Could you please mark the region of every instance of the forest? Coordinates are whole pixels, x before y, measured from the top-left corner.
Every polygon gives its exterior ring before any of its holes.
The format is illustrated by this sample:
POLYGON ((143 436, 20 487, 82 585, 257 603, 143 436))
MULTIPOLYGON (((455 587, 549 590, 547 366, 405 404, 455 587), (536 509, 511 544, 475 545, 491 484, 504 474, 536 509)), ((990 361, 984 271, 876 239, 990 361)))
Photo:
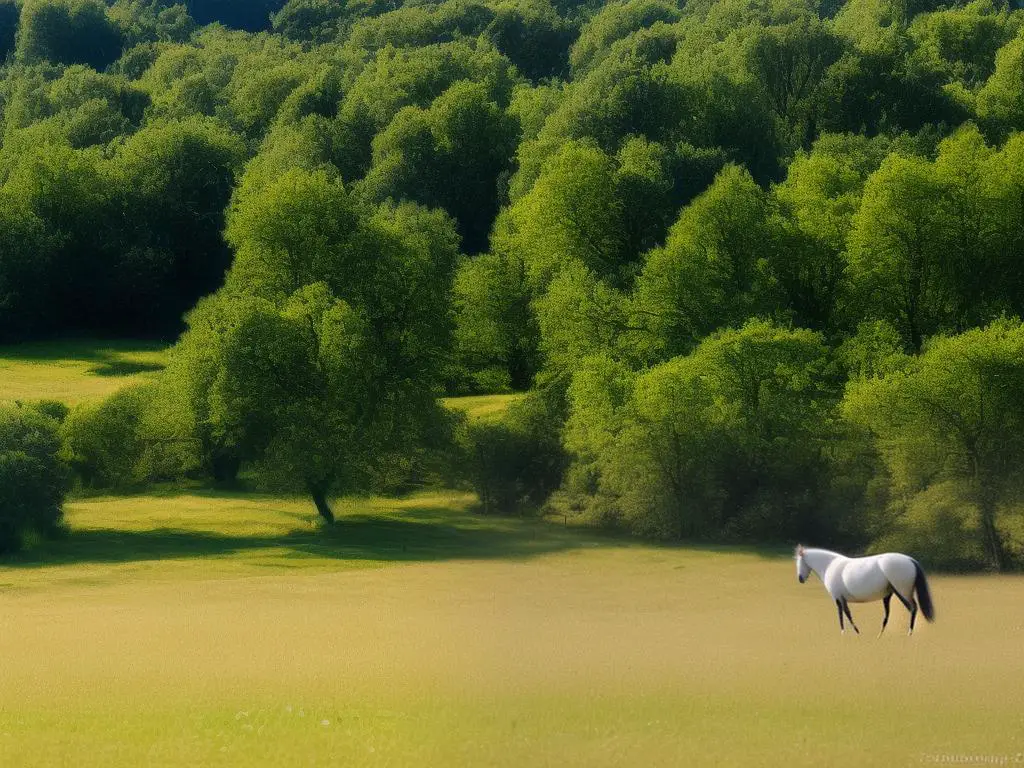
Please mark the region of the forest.
POLYGON ((43 399, 0 407, 0 551, 59 528, 61 500, 70 488, 119 491, 163 483, 245 484, 304 494, 329 525, 333 499, 348 493, 400 492, 434 482, 475 488, 484 513, 543 514, 665 541, 780 543, 801 540, 868 551, 903 550, 945 568, 1004 570, 1024 566, 1024 131, 1024 9, 999 0, 679 0, 287 0, 0 0, 0 343, 84 336, 162 340, 174 345, 159 379, 74 408, 43 399), (472 423, 442 405, 444 396, 525 392, 499 420, 472 423))

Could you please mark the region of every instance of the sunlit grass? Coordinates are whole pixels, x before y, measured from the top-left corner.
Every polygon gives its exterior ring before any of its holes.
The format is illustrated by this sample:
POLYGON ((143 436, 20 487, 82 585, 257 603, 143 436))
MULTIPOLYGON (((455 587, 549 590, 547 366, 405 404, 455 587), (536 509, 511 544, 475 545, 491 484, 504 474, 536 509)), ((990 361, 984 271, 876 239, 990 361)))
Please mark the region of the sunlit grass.
MULTIPOLYGON (((102 399, 130 383, 153 380, 166 363, 167 346, 158 342, 95 340, 65 340, 0 346, 0 403, 46 399, 58 400, 71 405, 79 402, 102 399)), ((449 398, 444 399, 446 406, 464 411, 472 420, 498 418, 511 403, 520 398, 522 394, 504 394, 449 398)))
POLYGON ((501 416, 507 409, 509 405, 522 397, 524 395, 518 394, 483 395, 455 398, 447 398, 444 402, 449 407, 464 411, 471 420, 492 420, 501 416))
POLYGON ((102 399, 131 382, 151 380, 164 365, 166 357, 165 345, 154 342, 76 340, 0 346, 0 402, 52 399, 62 401, 70 405, 83 401, 102 399))
POLYGON ((833 608, 819 582, 799 586, 789 558, 725 550, 661 548, 604 538, 543 523, 478 517, 467 494, 442 493, 341 502, 337 530, 320 531, 307 500, 197 493, 77 501, 68 510, 72 532, 66 540, 0 568, 0 765, 397 765, 437 766, 920 765, 948 756, 1014 756, 1024 750, 1024 615, 1024 579, 932 576, 939 621, 906 638, 906 614, 897 608, 886 636, 876 641, 880 605, 853 607, 864 636, 840 636, 833 608))

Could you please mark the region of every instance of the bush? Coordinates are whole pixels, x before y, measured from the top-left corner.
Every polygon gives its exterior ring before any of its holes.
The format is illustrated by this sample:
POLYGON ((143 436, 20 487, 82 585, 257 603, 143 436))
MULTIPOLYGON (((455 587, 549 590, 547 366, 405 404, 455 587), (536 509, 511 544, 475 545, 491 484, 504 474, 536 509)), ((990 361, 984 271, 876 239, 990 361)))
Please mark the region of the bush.
POLYGON ((466 463, 469 480, 479 496, 483 512, 487 514, 516 514, 540 507, 561 482, 567 462, 559 437, 560 425, 543 393, 533 392, 523 400, 512 405, 500 422, 480 422, 469 425, 466 431, 466 463))
POLYGON ((781 540, 817 536, 836 527, 828 514, 833 472, 825 448, 834 449, 837 435, 831 421, 837 391, 829 369, 828 350, 818 334, 805 330, 792 330, 764 321, 751 321, 739 330, 724 330, 705 338, 690 355, 681 356, 637 374, 610 358, 593 357, 578 367, 569 390, 570 413, 564 437, 580 469, 574 470, 565 489, 572 503, 592 519, 621 526, 639 535, 665 539, 781 540))
POLYGON ((930 567, 959 571, 973 571, 987 566, 986 553, 982 543, 979 509, 955 482, 946 482, 931 486, 913 497, 909 501, 890 510, 897 513, 886 531, 877 537, 870 548, 874 552, 898 551, 910 553, 930 567))
POLYGON ((32 409, 51 419, 58 424, 62 424, 66 419, 70 412, 69 408, 63 401, 44 399, 27 404, 27 407, 32 409))
POLYGON ((69 414, 62 428, 65 455, 83 487, 96 489, 107 488, 126 488, 158 479, 166 479, 178 475, 179 462, 175 455, 178 448, 174 442, 153 437, 154 431, 149 423, 156 390, 155 385, 134 385, 118 391, 101 403, 80 405, 69 414))
POLYGON ((50 535, 57 531, 61 522, 63 501, 68 488, 68 474, 66 466, 59 457, 60 445, 57 422, 35 409, 17 407, 0 408, 0 553, 20 549, 27 534, 50 535))

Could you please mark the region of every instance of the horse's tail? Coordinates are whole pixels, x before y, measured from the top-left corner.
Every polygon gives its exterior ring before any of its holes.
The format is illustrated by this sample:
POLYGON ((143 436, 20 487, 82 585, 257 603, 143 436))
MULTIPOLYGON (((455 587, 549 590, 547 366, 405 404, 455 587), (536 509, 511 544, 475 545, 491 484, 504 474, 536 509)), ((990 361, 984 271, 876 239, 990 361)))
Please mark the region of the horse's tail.
POLYGON ((915 578, 914 587, 917 594, 917 598, 922 612, 926 620, 930 622, 934 620, 935 612, 927 580, 922 566, 914 559, 915 573, 915 578))

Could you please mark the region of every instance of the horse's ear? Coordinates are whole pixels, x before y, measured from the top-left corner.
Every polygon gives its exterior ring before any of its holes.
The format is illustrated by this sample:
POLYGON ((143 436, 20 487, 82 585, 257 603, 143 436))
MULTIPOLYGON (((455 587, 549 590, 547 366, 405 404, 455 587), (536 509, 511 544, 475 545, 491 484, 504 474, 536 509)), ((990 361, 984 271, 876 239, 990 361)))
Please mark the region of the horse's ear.
POLYGON ((802 556, 804 553, 804 548, 802 544, 798 544, 796 548, 796 552, 798 556, 802 556))

